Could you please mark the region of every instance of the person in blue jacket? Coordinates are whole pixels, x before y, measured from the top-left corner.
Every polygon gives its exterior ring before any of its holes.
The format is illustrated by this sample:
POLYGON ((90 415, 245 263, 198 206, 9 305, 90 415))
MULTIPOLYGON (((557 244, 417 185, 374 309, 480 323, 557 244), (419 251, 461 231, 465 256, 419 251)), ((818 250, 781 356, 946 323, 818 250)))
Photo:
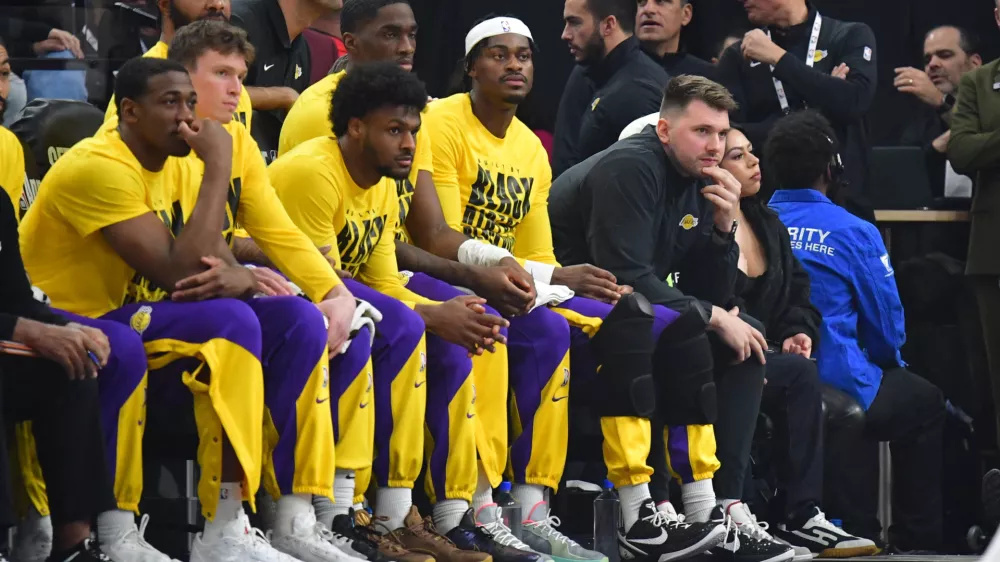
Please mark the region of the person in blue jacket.
POLYGON ((888 539, 896 551, 937 551, 942 545, 941 460, 942 429, 946 414, 943 395, 936 386, 907 370, 899 352, 906 338, 904 316, 889 255, 877 228, 834 203, 843 170, 833 130, 826 119, 814 111, 801 111, 781 118, 770 133, 764 155, 779 186, 769 204, 786 226, 793 252, 811 278, 811 302, 821 312, 820 343, 815 352, 820 379, 852 396, 866 409, 865 433, 828 444, 827 455, 840 461, 828 477, 828 489, 835 488, 834 505, 828 505, 832 517, 842 518, 845 526, 870 539, 877 539, 881 530, 877 517, 877 448, 879 440, 891 443, 894 486, 894 516, 888 539))

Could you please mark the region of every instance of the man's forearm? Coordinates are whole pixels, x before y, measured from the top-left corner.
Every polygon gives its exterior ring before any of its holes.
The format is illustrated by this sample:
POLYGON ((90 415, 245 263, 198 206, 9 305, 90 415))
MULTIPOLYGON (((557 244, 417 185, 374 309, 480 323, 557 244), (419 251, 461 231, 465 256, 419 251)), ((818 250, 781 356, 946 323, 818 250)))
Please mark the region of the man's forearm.
POLYGON ((238 262, 243 263, 249 263, 273 268, 273 264, 256 243, 250 238, 235 237, 233 240, 232 252, 238 262))
POLYGON ((297 97, 297 95, 293 89, 286 87, 268 87, 246 86, 246 90, 250 98, 253 109, 258 110, 268 110, 289 109, 297 97))
POLYGON ((396 255, 399 269, 423 273, 450 284, 467 286, 471 283, 472 268, 456 261, 447 260, 411 245, 397 240, 396 245, 396 255))

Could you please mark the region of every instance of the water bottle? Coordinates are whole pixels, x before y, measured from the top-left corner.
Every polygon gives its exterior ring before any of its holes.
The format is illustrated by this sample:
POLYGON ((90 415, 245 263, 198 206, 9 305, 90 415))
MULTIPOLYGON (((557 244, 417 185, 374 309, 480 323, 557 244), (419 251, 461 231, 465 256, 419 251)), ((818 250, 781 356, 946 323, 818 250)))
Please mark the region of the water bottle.
POLYGON ((619 562, 620 558, 617 535, 618 535, 620 512, 620 505, 618 497, 613 488, 611 481, 605 480, 603 486, 603 490, 594 501, 594 549, 608 557, 609 562, 619 562))
POLYGON ((499 493, 495 497, 495 501, 501 509, 501 518, 504 525, 509 528, 512 534, 520 540, 522 536, 522 506, 511 496, 511 483, 503 481, 498 489, 499 493))

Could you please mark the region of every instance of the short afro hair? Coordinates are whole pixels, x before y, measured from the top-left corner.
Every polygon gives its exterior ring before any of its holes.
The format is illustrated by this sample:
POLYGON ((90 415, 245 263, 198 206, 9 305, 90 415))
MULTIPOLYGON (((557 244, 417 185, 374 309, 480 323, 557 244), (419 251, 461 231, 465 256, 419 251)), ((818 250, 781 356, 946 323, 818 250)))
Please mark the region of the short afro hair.
POLYGON ((127 61, 118 71, 115 82, 114 93, 118 114, 122 115, 122 104, 125 99, 137 100, 147 93, 150 79, 156 76, 173 72, 177 72, 188 75, 186 68, 176 61, 149 57, 137 57, 127 61))
POLYGON ((355 65, 340 81, 331 99, 330 119, 333 125, 333 132, 339 138, 347 133, 349 121, 354 118, 363 119, 371 112, 384 107, 408 107, 420 112, 426 107, 428 95, 424 86, 414 74, 403 70, 394 62, 379 62, 355 65))
POLYGON ((255 57, 255 47, 250 43, 246 31, 227 22, 208 20, 199 20, 178 29, 169 47, 167 59, 178 62, 188 68, 195 68, 197 60, 209 51, 214 51, 224 55, 239 54, 245 59, 248 65, 252 63, 255 57))
POLYGON ((764 149, 764 156, 779 188, 784 189, 797 189, 812 188, 816 181, 826 173, 838 152, 838 147, 835 133, 826 118, 814 110, 805 110, 792 113, 778 120, 769 133, 764 149))
POLYGON ((340 15, 341 29, 341 33, 355 33, 362 27, 374 19, 381 8, 400 3, 409 5, 408 0, 346 0, 340 15))

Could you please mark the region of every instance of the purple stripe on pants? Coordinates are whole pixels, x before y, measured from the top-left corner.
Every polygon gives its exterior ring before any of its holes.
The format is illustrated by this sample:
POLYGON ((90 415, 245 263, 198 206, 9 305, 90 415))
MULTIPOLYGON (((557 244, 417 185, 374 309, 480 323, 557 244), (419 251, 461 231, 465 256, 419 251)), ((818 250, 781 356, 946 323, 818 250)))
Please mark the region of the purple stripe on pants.
POLYGON ((292 494, 295 469, 295 449, 298 429, 296 405, 319 359, 323 357, 326 348, 327 334, 322 312, 312 303, 299 297, 269 297, 249 300, 247 303, 258 319, 262 337, 262 364, 264 376, 265 402, 279 435, 279 441, 272 454, 277 481, 282 494, 292 494))
POLYGON ((105 442, 105 449, 108 460, 108 468, 114 481, 117 459, 118 426, 120 410, 141 382, 147 368, 145 351, 141 337, 127 326, 110 320, 88 318, 59 310, 57 312, 73 322, 101 330, 108 338, 112 350, 105 367, 100 371, 98 380, 101 411, 101 419, 105 442))
POLYGON ((394 426, 391 393, 393 380, 406 363, 424 333, 425 327, 421 318, 404 303, 370 288, 352 279, 346 279, 345 284, 354 296, 368 302, 382 313, 384 319, 376 325, 376 335, 372 349, 372 364, 375 387, 376 410, 375 435, 376 457, 372 466, 377 485, 384 487, 388 485, 389 476, 392 471, 390 465, 390 440, 394 426))
MULTIPOLYGON (((450 429, 449 406, 456 395, 471 373, 472 363, 465 349, 428 333, 427 340, 428 365, 427 426, 433 441, 433 450, 428 464, 435 495, 438 500, 448 498, 447 468, 450 429)), ((442 302, 467 294, 449 284, 421 273, 415 273, 407 283, 407 288, 423 297, 442 302)), ((493 308, 485 307, 488 314, 499 315, 493 308)), ((503 328, 501 332, 505 337, 509 334, 503 328)))
POLYGON ((333 420, 335 442, 339 442, 339 407, 340 399, 355 380, 366 364, 371 354, 371 339, 369 328, 365 325, 353 336, 351 344, 346 353, 339 354, 330 361, 331 409, 333 420))

